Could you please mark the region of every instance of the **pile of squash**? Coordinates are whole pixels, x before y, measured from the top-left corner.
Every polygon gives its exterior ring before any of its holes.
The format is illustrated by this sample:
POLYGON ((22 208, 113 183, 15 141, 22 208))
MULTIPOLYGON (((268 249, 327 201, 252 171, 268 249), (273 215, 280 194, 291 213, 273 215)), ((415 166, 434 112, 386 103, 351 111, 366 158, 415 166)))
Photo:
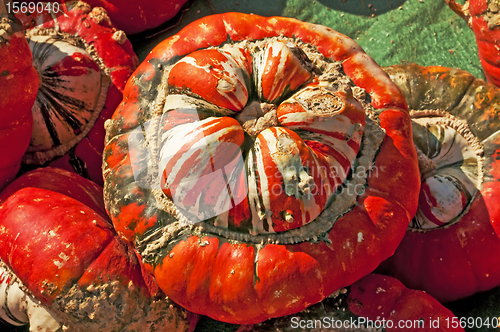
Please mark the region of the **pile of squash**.
MULTIPOLYGON (((15 1, 0 2, 0 90, 8 92, 0 100, 0 291, 0 320, 11 326, 23 326, 31 331, 193 331, 205 323, 203 317, 238 327, 238 331, 275 331, 322 328, 363 330, 462 331, 467 325, 443 305, 500 286, 500 144, 500 92, 493 74, 487 76, 491 84, 460 69, 412 64, 380 67, 354 40, 330 28, 285 17, 268 17, 234 12, 201 17, 157 45, 140 65, 128 36, 172 25, 172 18, 191 5, 185 1, 90 1, 35 2, 14 12, 15 1)), ((474 1, 462 6, 447 0, 452 8, 476 27, 482 8, 485 19, 494 15, 492 1, 474 1)))

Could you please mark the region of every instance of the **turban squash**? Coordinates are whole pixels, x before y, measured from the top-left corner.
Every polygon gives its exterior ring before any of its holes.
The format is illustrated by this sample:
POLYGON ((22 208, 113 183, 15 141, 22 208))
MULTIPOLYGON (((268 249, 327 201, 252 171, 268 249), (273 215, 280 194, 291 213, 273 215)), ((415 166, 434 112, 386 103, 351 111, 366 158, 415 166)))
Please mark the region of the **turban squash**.
POLYGON ((500 46, 500 6, 497 0, 477 0, 465 1, 465 5, 461 5, 452 0, 446 0, 450 8, 466 21, 474 33, 476 38, 480 62, 484 70, 485 76, 490 83, 500 86, 500 53, 498 49, 500 46))
POLYGON ((205 17, 191 24, 156 47, 128 81, 122 102, 106 125, 107 135, 103 161, 106 208, 118 233, 135 247, 165 293, 188 310, 230 323, 249 324, 299 311, 367 274, 394 252, 417 206, 419 178, 416 152, 411 139, 411 127, 406 102, 398 89, 374 61, 351 39, 326 27, 280 17, 267 18, 238 12, 205 17))
POLYGON ((115 28, 103 8, 91 8, 87 3, 80 1, 69 1, 59 7, 64 13, 53 18, 48 12, 16 15, 26 29, 26 36, 33 55, 33 63, 40 76, 40 86, 33 109, 33 129, 30 144, 22 160, 27 169, 48 164, 71 171, 90 179, 102 186, 102 156, 105 135, 104 122, 110 117, 122 98, 122 93, 126 81, 136 67, 138 60, 124 32, 115 28))
POLYGON ((106 215, 102 198, 102 188, 90 181, 68 171, 50 167, 37 169, 24 174, 4 189, 0 195, 0 275, 0 317, 13 325, 30 324, 31 330, 53 332, 68 329, 72 331, 186 331, 194 327, 197 318, 173 303, 160 291, 151 275, 144 269, 133 250, 116 235, 106 215))
POLYGON ((418 151, 422 182, 418 210, 403 240, 393 257, 383 264, 381 271, 396 277, 411 288, 423 290, 442 302, 456 300, 500 285, 500 207, 500 167, 499 163, 500 149, 500 90, 494 85, 481 80, 462 70, 436 66, 424 67, 414 64, 393 66, 384 68, 406 97, 412 115, 414 141, 418 151))
POLYGON ((38 75, 32 63, 31 51, 18 23, 10 16, 0 17, 0 62, 0 90, 4 93, 4 97, 0 98, 0 111, 2 118, 0 125, 0 153, 2 157, 0 161, 0 189, 4 187, 8 182, 14 179, 21 165, 21 158, 28 147, 31 135, 33 122, 31 111, 37 93, 39 82, 38 75))

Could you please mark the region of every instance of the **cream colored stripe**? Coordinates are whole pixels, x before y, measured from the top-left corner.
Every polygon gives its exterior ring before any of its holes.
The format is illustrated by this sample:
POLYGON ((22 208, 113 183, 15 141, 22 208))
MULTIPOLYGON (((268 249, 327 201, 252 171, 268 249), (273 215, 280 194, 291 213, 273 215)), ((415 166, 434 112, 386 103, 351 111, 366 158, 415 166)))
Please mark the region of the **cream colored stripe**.
POLYGON ((222 76, 226 82, 219 81, 216 88, 218 93, 228 100, 234 108, 239 108, 247 103, 248 95, 244 92, 247 90, 244 78, 241 69, 232 57, 228 56, 227 52, 220 52, 228 61, 221 63, 223 70, 207 65, 203 66, 198 65, 195 59, 191 57, 185 57, 178 62, 179 63, 183 62, 189 64, 195 68, 199 68, 208 73, 214 72, 222 76), (236 99, 230 96, 234 94, 236 99))

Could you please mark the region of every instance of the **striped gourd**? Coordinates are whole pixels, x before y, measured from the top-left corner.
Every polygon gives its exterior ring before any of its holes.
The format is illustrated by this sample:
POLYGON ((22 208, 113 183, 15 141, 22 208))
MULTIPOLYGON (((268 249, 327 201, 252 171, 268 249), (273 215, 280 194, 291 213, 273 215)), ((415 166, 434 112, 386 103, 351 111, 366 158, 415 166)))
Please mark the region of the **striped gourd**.
POLYGON ((500 215, 500 165, 499 161, 500 151, 500 89, 460 69, 437 66, 424 67, 414 64, 389 66, 384 69, 401 89, 407 100, 411 111, 413 137, 418 155, 421 180, 418 209, 403 240, 392 257, 382 265, 383 272, 397 278, 410 287, 423 290, 442 302, 452 301, 500 286, 500 230, 498 222, 500 215))
POLYGON ((423 161, 421 170, 423 179, 420 196, 418 213, 413 220, 412 227, 424 229, 440 227, 457 221, 475 197, 482 183, 482 165, 480 157, 472 145, 477 142, 468 142, 457 130, 460 125, 466 130, 467 126, 455 120, 455 126, 449 118, 448 123, 439 117, 424 117, 415 118, 413 126, 416 147, 420 150, 423 161))
POLYGON ((115 28, 109 19, 105 10, 99 7, 93 8, 83 1, 71 1, 60 5, 61 14, 54 18, 46 12, 36 12, 29 15, 21 11, 15 16, 22 22, 33 57, 33 63, 40 77, 40 85, 35 103, 32 109, 33 121, 31 141, 22 161, 26 169, 49 165, 69 170, 92 180, 100 185, 103 184, 101 167, 103 144, 105 134, 104 123, 112 114, 122 98, 122 92, 126 81, 137 65, 137 58, 124 32, 115 28))
MULTIPOLYGON (((237 115, 236 117, 193 117, 176 126, 160 129, 159 170, 164 174, 161 183, 164 193, 194 222, 216 218, 214 222, 219 227, 239 227, 240 231, 256 234, 280 232, 307 224, 320 214, 334 193, 344 182, 358 153, 365 123, 365 110, 353 96, 349 86, 339 90, 338 72, 334 79, 311 82, 314 65, 304 52, 290 41, 271 40, 264 43, 244 43, 197 51, 179 60, 168 72, 168 95, 184 94, 184 98, 166 98, 164 114, 185 110, 186 106, 198 113, 206 106, 195 105, 188 97, 201 99, 212 104, 211 109, 221 108, 220 114, 237 115), (235 219, 232 212, 240 203, 249 207, 245 220, 235 219), (258 119, 268 114, 274 114, 269 123, 244 126, 253 118, 258 119), (255 141, 244 146, 245 133, 254 137, 255 141), (248 104, 251 90, 255 90, 254 101, 248 104), (246 193, 243 197, 235 196, 236 192, 246 193), (287 95, 291 97, 281 102, 287 95)), ((168 115, 162 122, 168 123, 172 115, 168 115)))
POLYGON ((351 39, 328 28, 287 18, 228 13, 206 17, 193 23, 155 48, 127 83, 124 100, 106 126, 107 138, 104 156, 105 198, 107 210, 119 235, 134 246, 166 295, 189 310, 231 323, 250 324, 299 311, 368 273, 393 252, 417 208, 419 183, 417 156, 411 137, 411 125, 406 103, 400 92, 376 63, 351 39))

